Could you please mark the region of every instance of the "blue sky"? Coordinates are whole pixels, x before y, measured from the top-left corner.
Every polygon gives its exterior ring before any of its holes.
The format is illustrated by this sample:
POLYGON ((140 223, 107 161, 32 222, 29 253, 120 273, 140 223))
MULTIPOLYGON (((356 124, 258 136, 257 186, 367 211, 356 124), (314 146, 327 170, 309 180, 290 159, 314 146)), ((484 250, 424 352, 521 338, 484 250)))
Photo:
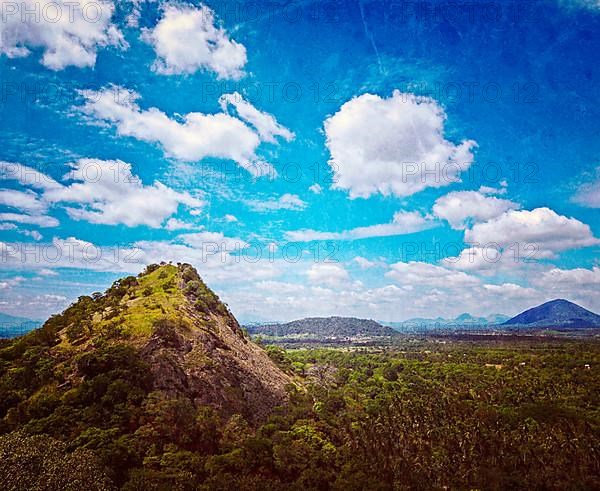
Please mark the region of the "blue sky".
POLYGON ((311 315, 349 315, 399 321, 416 316, 510 313, 562 296, 599 312, 600 176, 599 5, 592 1, 471 2, 274 2, 257 7, 257 2, 81 1, 71 10, 63 2, 29 1, 22 4, 2 1, 0 56, 1 95, 0 172, 0 311, 39 319, 61 310, 80 295, 105 289, 113 280, 159 260, 191 262, 242 321, 291 319, 311 315))

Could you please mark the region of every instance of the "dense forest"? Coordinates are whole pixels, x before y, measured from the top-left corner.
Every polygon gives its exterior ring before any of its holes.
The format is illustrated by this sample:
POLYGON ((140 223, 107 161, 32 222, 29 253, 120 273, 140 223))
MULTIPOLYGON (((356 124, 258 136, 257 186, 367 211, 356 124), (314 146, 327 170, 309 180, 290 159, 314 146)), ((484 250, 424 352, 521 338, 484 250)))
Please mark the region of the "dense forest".
POLYGON ((0 488, 9 490, 34 489, 218 490, 243 489, 379 490, 406 489, 599 489, 600 485, 599 379, 600 348, 597 342, 529 340, 479 343, 408 339, 395 349, 328 349, 287 351, 270 345, 262 348, 291 377, 289 404, 276 408, 263 423, 254 426, 237 414, 225 419, 210 406, 195 407, 188 399, 169 398, 150 389, 148 366, 127 343, 114 343, 77 356, 78 367, 84 375, 81 385, 58 387, 49 351, 55 341, 44 328, 14 341, 1 341, 0 362, 0 488))

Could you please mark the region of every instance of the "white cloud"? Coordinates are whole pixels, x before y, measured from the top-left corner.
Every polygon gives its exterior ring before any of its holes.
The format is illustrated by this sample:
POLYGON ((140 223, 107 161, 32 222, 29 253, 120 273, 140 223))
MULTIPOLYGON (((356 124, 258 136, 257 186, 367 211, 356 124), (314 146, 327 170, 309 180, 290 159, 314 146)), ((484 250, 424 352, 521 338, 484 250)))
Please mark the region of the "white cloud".
MULTIPOLYGON (((59 225, 58 220, 45 214, 49 205, 37 193, 31 190, 0 189, 0 205, 14 209, 20 213, 13 211, 0 214, 1 220, 44 227, 54 227, 59 225)), ((53 189, 60 184, 36 170, 26 166, 4 162, 0 162, 0 180, 15 181, 22 185, 32 187, 36 189, 53 189)), ((19 232, 30 236, 39 241, 42 235, 36 231, 21 231, 19 232)), ((14 230, 16 226, 12 227, 8 224, 4 224, 4 228, 9 227, 14 230)))
POLYGON ((409 196, 429 187, 440 187, 459 181, 459 174, 470 166, 473 160, 472 148, 477 144, 471 140, 466 140, 456 145, 444 138, 445 113, 435 100, 395 91, 388 100, 372 94, 364 94, 345 103, 338 112, 325 121, 326 143, 331 155, 330 165, 334 172, 334 188, 348 190, 351 198, 366 198, 374 194, 409 196))
POLYGON ((510 209, 518 209, 520 205, 509 200, 488 196, 476 191, 459 191, 455 192, 451 192, 437 199, 433 207, 433 212, 437 217, 447 220, 453 229, 465 229, 470 221, 475 222, 486 221, 495 218, 510 209))
POLYGON ((341 232, 326 232, 307 229, 295 231, 289 231, 285 233, 286 239, 292 242, 305 242, 321 240, 352 240, 377 237, 381 237, 410 234, 430 228, 434 226, 434 222, 424 217, 418 212, 399 211, 395 213, 391 223, 383 224, 378 224, 356 228, 341 232))
POLYGON ((18 209, 24 212, 38 214, 46 211, 47 207, 46 203, 40 201, 38 195, 30 190, 22 191, 10 189, 0 189, 0 206, 5 206, 18 209))
MULTIPOLYGON (((139 178, 132 173, 131 164, 120 161, 107 161, 95 159, 82 159, 70 164, 71 170, 63 179, 71 183, 64 185, 33 169, 15 163, 11 168, 12 172, 0 172, 0 179, 16 180, 23 185, 42 190, 41 195, 30 190, 22 191, 0 190, 0 204, 18 208, 22 211, 31 213, 0 213, 0 220, 49 227, 58 226, 58 219, 40 214, 50 206, 59 203, 68 203, 66 210, 71 218, 101 224, 123 224, 129 226, 145 225, 156 228, 161 227, 163 222, 177 211, 180 205, 195 208, 205 205, 202 201, 185 192, 178 192, 156 181, 151 185, 144 185, 139 178)), ((3 169, 9 169, 7 164, 3 169)))
POLYGON ((5 221, 31 225, 36 225, 42 227, 55 227, 59 225, 59 221, 55 218, 50 216, 42 215, 29 215, 17 213, 0 213, 0 221, 5 221))
POLYGON ((127 272, 134 272, 139 270, 139 251, 132 247, 100 247, 90 242, 71 237, 65 239, 54 237, 50 243, 10 243, 0 242, 0 250, 2 254, 2 260, 0 266, 5 269, 20 269, 43 270, 51 268, 67 268, 100 271, 127 272))
POLYGON ((464 271, 484 271, 492 269, 499 269, 505 266, 516 266, 519 261, 518 253, 513 256, 508 250, 505 254, 497 247, 491 245, 487 247, 471 247, 463 249, 458 256, 445 258, 441 261, 443 265, 447 267, 464 271))
POLYGON ((588 288, 600 288, 600 267, 596 266, 591 269, 579 268, 568 270, 558 268, 554 268, 546 272, 538 278, 534 278, 535 282, 541 285, 558 286, 561 288, 568 287, 569 289, 588 288))
POLYGON ((321 194, 322 190, 321 184, 315 183, 309 187, 309 190, 314 193, 317 194, 321 194))
POLYGON ((291 131, 279 124, 273 116, 267 113, 260 111, 242 97, 238 92, 222 95, 219 100, 223 112, 227 112, 228 107, 231 106, 235 109, 238 117, 249 124, 254 127, 262 141, 273 143, 277 142, 275 137, 281 137, 288 141, 293 139, 294 135, 291 131))
POLYGON ((10 58, 25 57, 31 53, 30 48, 43 50, 41 64, 52 70, 61 70, 68 66, 91 67, 95 65, 98 48, 109 46, 126 46, 122 34, 111 21, 115 8, 114 2, 107 0, 101 2, 90 0, 24 0, 17 2, 2 0, 0 6, 2 10, 2 21, 0 25, 0 55, 4 54, 10 58))
POLYGON ((48 190, 43 195, 44 199, 52 203, 60 202, 77 204, 79 207, 66 207, 67 212, 71 218, 101 224, 123 224, 131 227, 141 225, 145 225, 156 228, 161 227, 164 220, 176 213, 180 204, 190 207, 200 207, 204 203, 186 192, 177 192, 157 181, 150 185, 144 185, 139 178, 132 173, 131 165, 122 161, 108 161, 93 159, 82 159, 70 165, 73 170, 65 177, 75 182, 69 185, 48 190))
POLYGON ((226 214, 224 217, 224 220, 229 223, 239 222, 238 221, 238 220, 235 216, 230 214, 226 214))
POLYGON ((368 269, 373 267, 376 266, 376 263, 369 260, 361 256, 355 256, 352 261, 356 263, 361 269, 368 269))
POLYGON ((597 176, 595 180, 582 184, 577 191, 573 198, 573 201, 585 207, 592 208, 600 208, 600 168, 596 170, 597 176))
POLYGON ((223 28, 216 26, 214 12, 207 6, 201 5, 197 8, 180 5, 167 5, 164 9, 163 16, 154 28, 145 30, 142 37, 146 42, 152 45, 157 55, 157 59, 153 65, 153 69, 158 73, 167 75, 180 74, 190 74, 202 69, 214 71, 220 79, 240 79, 243 75, 243 69, 247 61, 246 50, 244 46, 231 39, 223 28))
POLYGON ((237 237, 228 237, 219 232, 211 232, 206 231, 196 233, 179 235, 179 239, 189 246, 205 251, 208 255, 211 251, 218 252, 225 251, 229 253, 235 252, 239 252, 249 246, 248 243, 237 237))
POLYGON ((540 299, 540 292, 532 288, 525 287, 512 283, 504 283, 499 285, 493 284, 488 284, 482 285, 485 291, 492 294, 495 299, 499 302, 514 300, 521 302, 524 300, 533 299, 540 299))
POLYGON ((127 26, 135 28, 139 27, 139 21, 141 17, 142 11, 141 13, 142 5, 145 0, 130 0, 129 3, 130 9, 129 13, 126 18, 126 22, 127 26))
POLYGON ((272 261, 263 250, 263 256, 256 257, 255 251, 244 254, 248 244, 240 238, 228 237, 221 233, 207 231, 194 234, 183 234, 170 241, 139 241, 129 245, 109 246, 99 246, 93 243, 73 237, 63 238, 55 238, 49 243, 8 243, 0 242, 0 250, 2 257, 0 268, 14 270, 43 270, 53 268, 64 268, 97 271, 125 273, 138 273, 144 265, 163 261, 188 262, 196 266, 202 277, 211 285, 234 285, 241 282, 246 282, 251 285, 256 281, 271 279, 279 275, 289 264, 282 261, 272 261))
POLYGON ((493 195, 495 194, 499 195, 503 195, 507 193, 507 188, 508 184, 506 180, 502 180, 500 183, 500 188, 497 188, 483 185, 481 186, 480 187, 478 191, 483 194, 489 195, 489 194, 493 195))
POLYGON ((195 227, 193 226, 195 225, 189 224, 181 220, 175 218, 171 218, 166 222, 165 227, 165 229, 170 231, 179 230, 191 229, 195 227))
POLYGON ((333 263, 314 263, 307 272, 307 275, 310 282, 314 284, 323 285, 334 287, 340 286, 348 282, 350 278, 348 273, 341 265, 333 263))
POLYGON ((546 299, 561 298, 566 298, 596 312, 600 313, 600 297, 598 293, 600 290, 600 267, 594 266, 590 269, 583 268, 567 269, 563 269, 555 267, 532 277, 531 283, 546 293, 546 299))
POLYGON ((483 223, 478 223, 465 232, 465 242, 477 246, 486 246, 494 244, 503 249, 508 248, 514 248, 524 259, 537 259, 555 257, 557 252, 600 244, 600 240, 594 237, 589 226, 574 218, 570 218, 560 215, 548 208, 538 208, 533 210, 510 210, 495 218, 483 223))
POLYGON ((36 241, 39 241, 43 239, 43 235, 39 232, 35 230, 30 231, 28 230, 23 230, 19 232, 21 233, 32 238, 36 241))
POLYGON ((0 290, 7 290, 19 285, 25 281, 25 278, 21 276, 16 276, 0 282, 0 290))
POLYGON ((429 263, 414 261, 408 262, 400 262, 390 265, 390 270, 385 275, 386 277, 395 280, 398 284, 415 286, 415 285, 441 288, 462 287, 470 287, 478 285, 480 283, 479 279, 466 273, 449 269, 429 263))
POLYGON ((279 210, 286 210, 299 211, 303 210, 309 205, 301 199, 300 199, 298 195, 287 193, 277 198, 271 198, 264 200, 247 200, 246 203, 252 210, 261 212, 279 210))
MULTIPOLYGON (((130 136, 143 141, 160 144, 168 156, 184 161, 195 162, 208 157, 232 160, 255 176, 275 173, 271 165, 260 158, 255 153, 262 140, 259 134, 241 120, 226 113, 208 114, 194 112, 184 115, 177 119, 171 118, 157 108, 142 110, 136 102, 140 97, 138 93, 116 86, 97 91, 82 91, 86 101, 81 110, 90 116, 115 126, 119 135, 130 136)), ((265 118, 270 116, 257 110, 265 118)))
POLYGON ((57 188, 62 187, 59 183, 47 175, 34 168, 17 163, 13 163, 4 161, 0 161, 0 179, 11 181, 15 181, 25 186, 31 187, 35 189, 42 190, 57 188))

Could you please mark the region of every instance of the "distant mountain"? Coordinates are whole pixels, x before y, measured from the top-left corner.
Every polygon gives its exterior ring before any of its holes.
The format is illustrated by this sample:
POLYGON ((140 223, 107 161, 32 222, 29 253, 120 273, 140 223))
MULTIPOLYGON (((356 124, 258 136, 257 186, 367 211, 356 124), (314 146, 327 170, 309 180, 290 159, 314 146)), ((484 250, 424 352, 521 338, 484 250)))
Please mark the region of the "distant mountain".
POLYGON ((572 302, 562 299, 556 299, 525 311, 503 323, 504 326, 512 326, 545 327, 568 328, 592 328, 596 327, 600 328, 600 315, 594 313, 572 302))
POLYGON ((488 316, 487 317, 488 322, 490 325, 494 325, 501 324, 507 321, 510 317, 510 316, 503 314, 492 314, 488 316))
POLYGON ((433 318, 413 318, 399 322, 388 322, 384 324, 392 327, 397 330, 421 330, 442 329, 486 327, 501 324, 506 321, 510 317, 503 314, 493 314, 486 317, 477 317, 468 313, 464 313, 454 318, 445 318, 441 317, 433 318))
POLYGON ((21 317, 12 316, 4 313, 0 313, 0 338, 9 338, 22 335, 41 326, 41 322, 21 317))
POLYGON ((284 338, 298 338, 319 340, 330 339, 345 339, 361 337, 374 337, 391 336, 397 334, 391 327, 384 326, 373 320, 344 317, 316 317, 297 320, 288 323, 245 326, 251 334, 284 338))

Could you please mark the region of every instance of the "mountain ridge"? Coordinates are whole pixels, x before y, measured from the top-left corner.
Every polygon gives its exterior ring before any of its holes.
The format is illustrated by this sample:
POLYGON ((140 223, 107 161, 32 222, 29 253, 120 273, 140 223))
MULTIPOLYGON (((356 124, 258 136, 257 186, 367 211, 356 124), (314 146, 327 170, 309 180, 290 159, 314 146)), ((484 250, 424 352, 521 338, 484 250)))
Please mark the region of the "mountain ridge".
POLYGON ((353 317, 332 316, 328 317, 309 317, 288 322, 246 326, 251 335, 261 335, 277 337, 298 337, 325 339, 352 338, 359 337, 373 337, 392 336, 397 333, 391 328, 370 319, 362 319, 353 317))
POLYGON ((600 327, 600 315, 593 312, 565 299, 555 299, 526 310, 503 323, 502 326, 513 326, 570 328, 591 328, 600 327))
POLYGON ((41 326, 43 322, 23 317, 14 316, 6 313, 0 312, 0 338, 9 338, 22 335, 31 330, 41 326))
POLYGON ((477 317, 465 312, 454 318, 446 318, 439 316, 436 318, 411 318, 404 321, 388 322, 382 322, 382 324, 390 326, 396 330, 417 329, 441 329, 467 327, 489 327, 496 326, 509 319, 509 316, 502 314, 491 314, 485 317, 481 316, 477 317))

